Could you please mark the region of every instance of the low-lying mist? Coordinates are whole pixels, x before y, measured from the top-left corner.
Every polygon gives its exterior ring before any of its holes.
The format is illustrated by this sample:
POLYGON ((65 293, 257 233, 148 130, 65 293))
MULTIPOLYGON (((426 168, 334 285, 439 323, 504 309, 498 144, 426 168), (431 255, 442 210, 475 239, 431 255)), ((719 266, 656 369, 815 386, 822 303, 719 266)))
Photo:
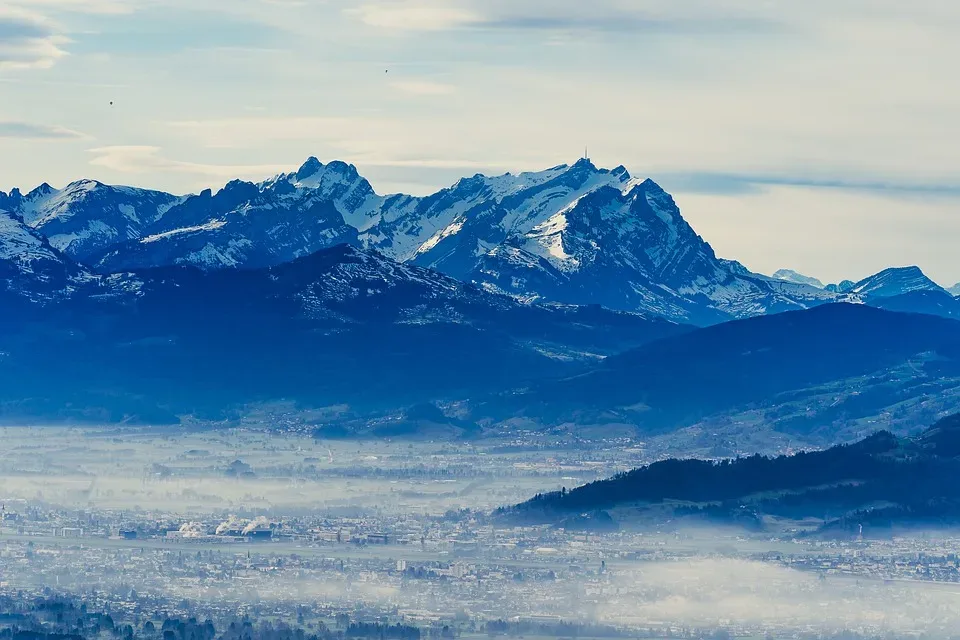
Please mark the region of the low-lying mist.
POLYGON ((923 582, 891 582, 851 576, 832 576, 821 579, 819 575, 754 561, 731 559, 698 559, 694 560, 642 564, 612 576, 609 589, 596 611, 601 620, 646 626, 652 621, 691 627, 706 627, 745 624, 768 629, 809 629, 827 632, 845 630, 884 630, 904 632, 919 628, 960 630, 960 585, 923 582))

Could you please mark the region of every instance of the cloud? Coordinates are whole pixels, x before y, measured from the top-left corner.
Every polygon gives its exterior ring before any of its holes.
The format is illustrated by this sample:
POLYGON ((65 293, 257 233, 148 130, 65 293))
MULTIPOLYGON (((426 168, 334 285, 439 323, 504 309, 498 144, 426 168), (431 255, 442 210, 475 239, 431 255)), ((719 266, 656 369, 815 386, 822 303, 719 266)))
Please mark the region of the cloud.
POLYGON ((463 28, 499 30, 637 32, 691 33, 766 31, 783 29, 783 24, 772 16, 751 11, 747 5, 736 2, 726 2, 727 7, 701 1, 679 4, 654 0, 627 2, 623 0, 602 0, 586 3, 579 0, 551 0, 547 2, 516 2, 504 0, 458 0, 443 2, 436 0, 394 0, 371 3, 349 12, 369 26, 400 31, 430 31, 463 28))
POLYGON ((214 149, 260 149, 267 143, 308 145, 311 153, 352 162, 358 166, 406 168, 480 170, 503 170, 520 166, 517 161, 484 154, 473 159, 465 159, 465 154, 458 148, 454 133, 459 124, 432 122, 428 113, 421 122, 378 116, 332 117, 314 116, 284 117, 257 116, 174 122, 168 124, 176 133, 214 149))
POLYGON ((391 88, 406 94, 429 96, 448 95, 455 93, 456 89, 453 85, 426 80, 411 80, 409 81, 399 81, 390 83, 391 88))
POLYGON ((476 27, 492 29, 536 30, 549 31, 568 31, 627 32, 708 34, 713 33, 757 32, 772 31, 781 27, 774 22, 757 19, 744 18, 704 19, 694 17, 662 16, 635 14, 582 15, 578 13, 550 16, 517 13, 494 17, 474 23, 476 27))
POLYGON ((922 581, 887 584, 880 580, 831 577, 824 581, 818 580, 815 574, 754 561, 727 559, 698 559, 685 562, 668 562, 639 565, 632 571, 619 571, 611 578, 614 586, 600 604, 599 618, 629 624, 646 625, 655 620, 672 625, 705 628, 739 625, 806 630, 812 634, 881 628, 893 633, 907 633, 918 628, 954 629, 960 620, 955 604, 958 594, 939 585, 922 581))
POLYGON ((6 0, 12 6, 17 5, 35 10, 51 10, 59 12, 71 12, 102 15, 107 14, 122 14, 131 13, 135 10, 137 2, 133 0, 6 0))
POLYGON ((903 195, 960 197, 960 182, 934 182, 903 179, 859 178, 851 176, 839 177, 787 174, 743 174, 716 172, 666 173, 658 174, 657 179, 670 189, 686 193, 725 194, 744 194, 753 193, 768 187, 780 186, 819 189, 830 189, 903 195))
POLYGON ((347 11, 358 16, 361 21, 370 26, 398 30, 421 31, 443 30, 472 24, 482 20, 480 15, 469 9, 454 7, 452 3, 413 1, 401 1, 397 2, 369 4, 347 11))
POLYGON ((68 53, 61 46, 69 41, 46 19, 36 14, 8 6, 0 8, 0 68, 48 68, 68 53))
POLYGON ((51 126, 27 122, 7 121, 0 121, 0 138, 10 138, 44 140, 62 140, 87 138, 84 134, 58 126, 51 126))
POLYGON ((112 146, 96 148, 88 150, 94 156, 90 164, 121 173, 135 174, 176 173, 215 179, 228 179, 239 178, 256 179, 276 174, 285 167, 278 165, 257 165, 209 164, 172 160, 163 156, 161 148, 154 146, 132 146, 112 146))

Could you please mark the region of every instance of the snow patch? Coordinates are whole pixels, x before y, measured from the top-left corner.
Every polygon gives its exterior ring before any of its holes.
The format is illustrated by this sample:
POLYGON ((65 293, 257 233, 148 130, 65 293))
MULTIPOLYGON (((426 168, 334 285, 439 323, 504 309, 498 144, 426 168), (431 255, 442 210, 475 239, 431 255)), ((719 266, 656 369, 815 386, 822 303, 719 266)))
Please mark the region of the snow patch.
POLYGON ((213 221, 200 225, 180 228, 148 236, 141 239, 139 243, 146 244, 155 242, 162 239, 180 235, 213 230, 218 229, 226 225, 226 220, 220 220, 213 221))
POLYGON ((434 234, 434 235, 416 250, 416 255, 420 255, 429 251, 438 245, 445 238, 455 235, 460 232, 463 228, 465 220, 462 218, 455 221, 443 229, 434 234))

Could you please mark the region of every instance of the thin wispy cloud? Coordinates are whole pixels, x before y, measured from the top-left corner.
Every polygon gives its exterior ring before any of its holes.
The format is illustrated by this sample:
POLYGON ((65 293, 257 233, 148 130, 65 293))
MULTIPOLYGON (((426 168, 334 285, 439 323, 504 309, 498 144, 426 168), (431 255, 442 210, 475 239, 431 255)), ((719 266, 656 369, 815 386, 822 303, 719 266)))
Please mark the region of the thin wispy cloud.
POLYGON ((215 179, 245 178, 250 179, 262 178, 276 173, 285 167, 278 165, 244 165, 228 164, 220 165, 174 160, 164 156, 161 148, 152 146, 134 146, 114 146, 94 148, 89 150, 93 157, 90 161, 91 165, 102 167, 121 173, 130 174, 142 174, 160 172, 178 173, 215 179))
POLYGON ((0 138, 12 138, 36 140, 73 140, 87 138, 84 134, 62 127, 27 122, 5 121, 0 121, 0 138))
POLYGON ((627 2, 608 0, 586 3, 569 0, 510 2, 499 0, 458 0, 443 2, 436 0, 386 0, 371 3, 346 11, 369 26, 393 30, 426 31, 469 28, 499 30, 644 32, 691 33, 769 31, 784 29, 784 24, 770 15, 755 11, 739 3, 723 3, 719 5, 700 2, 680 4, 655 1, 627 2))
POLYGON ((139 0, 5 0, 9 6, 19 6, 41 12, 69 12, 93 14, 124 14, 133 12, 143 3, 139 0))
POLYGON ((415 1, 368 4, 355 9, 347 9, 346 14, 356 16, 364 23, 370 26, 395 30, 428 31, 448 29, 471 25, 483 21, 481 15, 467 8, 457 7, 452 3, 415 1))
POLYGON ((832 178, 824 175, 754 174, 739 174, 702 172, 700 173, 664 173, 659 175, 659 179, 666 185, 685 192, 726 194, 749 193, 775 186, 885 193, 902 196, 960 197, 960 182, 938 182, 907 180, 858 178, 854 177, 832 178))

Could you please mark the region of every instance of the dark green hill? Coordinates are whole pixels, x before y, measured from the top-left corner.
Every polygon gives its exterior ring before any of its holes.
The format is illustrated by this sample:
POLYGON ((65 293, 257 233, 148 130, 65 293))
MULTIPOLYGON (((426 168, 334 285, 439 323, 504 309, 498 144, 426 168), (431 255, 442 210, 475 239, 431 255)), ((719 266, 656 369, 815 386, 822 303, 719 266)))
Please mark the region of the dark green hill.
POLYGON ((758 526, 766 515, 788 518, 823 518, 858 524, 885 526, 896 524, 953 525, 960 522, 960 422, 960 414, 943 419, 915 438, 898 438, 883 430, 857 443, 773 458, 758 456, 723 461, 669 459, 566 491, 538 495, 525 503, 499 511, 502 516, 539 521, 563 521, 575 514, 591 514, 624 507, 660 505, 670 516, 700 516, 726 522, 749 521, 758 526))

